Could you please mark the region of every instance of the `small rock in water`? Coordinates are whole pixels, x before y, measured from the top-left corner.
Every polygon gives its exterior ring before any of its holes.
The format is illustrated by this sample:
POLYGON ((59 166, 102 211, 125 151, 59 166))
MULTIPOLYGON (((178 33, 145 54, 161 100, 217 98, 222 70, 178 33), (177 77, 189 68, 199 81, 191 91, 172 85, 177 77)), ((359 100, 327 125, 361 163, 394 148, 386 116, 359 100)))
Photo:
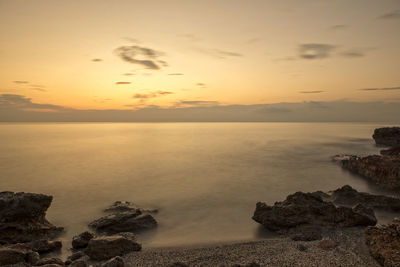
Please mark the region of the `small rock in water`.
POLYGON ((87 247, 88 244, 91 239, 94 238, 94 234, 88 231, 86 231, 76 236, 74 236, 72 240, 72 246, 74 249, 78 249, 87 247))
POLYGON ((317 247, 323 250, 330 250, 336 247, 337 247, 337 243, 331 240, 327 239, 320 241, 317 247))
POLYGON ((131 233, 119 233, 118 235, 97 237, 90 240, 87 248, 85 252, 91 259, 96 260, 106 260, 112 258, 116 256, 121 256, 130 252, 137 251, 141 251, 141 245, 136 242, 135 236, 131 233))
POLYGON ((120 256, 116 256, 118 257, 115 257, 102 264, 101 267, 123 267, 125 266, 124 261, 120 256))

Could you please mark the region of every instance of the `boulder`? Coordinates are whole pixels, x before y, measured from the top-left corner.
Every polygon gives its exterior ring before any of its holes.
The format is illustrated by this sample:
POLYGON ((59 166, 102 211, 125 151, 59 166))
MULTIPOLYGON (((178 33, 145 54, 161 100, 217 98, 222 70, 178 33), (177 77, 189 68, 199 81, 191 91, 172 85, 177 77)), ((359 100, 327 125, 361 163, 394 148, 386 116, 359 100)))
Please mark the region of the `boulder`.
POLYGON ((381 265, 386 266, 400 266, 400 220, 396 217, 391 224, 385 225, 377 227, 370 227, 366 228, 365 233, 366 243, 369 249, 370 253, 381 265))
POLYGON ((36 264, 36 266, 55 265, 63 266, 65 265, 63 261, 62 260, 58 258, 53 257, 51 258, 43 258, 39 260, 36 264))
POLYGON ((346 227, 375 225, 377 222, 372 209, 365 207, 360 204, 352 208, 346 207, 337 207, 331 202, 323 200, 320 194, 298 192, 288 196, 284 202, 277 202, 272 206, 267 205, 266 203, 258 202, 252 219, 261 224, 267 229, 281 233, 286 233, 291 228, 304 224, 326 226, 335 226, 346 227))
POLYGON ((88 265, 88 264, 85 260, 81 259, 79 259, 74 261, 68 266, 71 267, 87 267, 88 265))
POLYGON ((94 234, 88 231, 86 231, 76 236, 74 236, 72 240, 72 246, 74 249, 78 249, 87 247, 88 244, 91 239, 94 238, 94 234))
POLYGON ((139 209, 134 211, 126 211, 108 215, 100 218, 90 223, 89 226, 99 232, 103 232, 109 234, 114 234, 122 232, 129 232, 136 233, 140 231, 154 228, 158 225, 156 221, 150 214, 143 214, 139 209))
POLYGON ((398 212, 400 209, 400 199, 393 197, 381 195, 374 195, 367 193, 363 192, 359 192, 348 185, 346 185, 332 192, 331 193, 330 198, 335 204, 342 205, 352 206, 358 203, 371 208, 375 209, 379 209, 398 212))
POLYGON ((0 266, 4 265, 8 265, 20 263, 25 263, 25 260, 26 254, 24 251, 17 249, 7 248, 4 247, 0 248, 0 266))
POLYGON ((400 189, 400 156, 395 156, 389 157, 377 155, 372 155, 364 157, 351 156, 347 159, 341 161, 342 167, 351 171, 358 174, 368 178, 379 186, 389 189, 400 189))
POLYGON ((382 128, 378 128, 374 130, 373 138, 375 141, 377 145, 394 146, 400 146, 400 127, 386 127, 382 128))
POLYGON ((143 213, 155 213, 159 211, 156 209, 146 209, 142 208, 131 202, 127 201, 115 201, 111 206, 104 210, 104 211, 114 213, 122 212, 127 211, 136 211, 138 210, 142 212, 143 213))
POLYGON ((102 264, 101 267, 123 267, 125 266, 124 261, 120 256, 116 256, 118 257, 115 257, 102 264))
POLYGON ((93 260, 107 260, 116 256, 121 256, 130 252, 137 251, 141 251, 141 245, 136 242, 135 236, 131 233, 119 233, 118 235, 106 236, 97 237, 90 240, 87 248, 84 252, 93 260))
POLYGON ((62 231, 62 228, 54 226, 45 219, 46 212, 50 205, 53 197, 41 194, 25 193, 21 192, 17 193, 11 192, 0 192, 0 243, 6 244, 9 243, 15 243, 28 242, 39 239, 53 237, 62 231))

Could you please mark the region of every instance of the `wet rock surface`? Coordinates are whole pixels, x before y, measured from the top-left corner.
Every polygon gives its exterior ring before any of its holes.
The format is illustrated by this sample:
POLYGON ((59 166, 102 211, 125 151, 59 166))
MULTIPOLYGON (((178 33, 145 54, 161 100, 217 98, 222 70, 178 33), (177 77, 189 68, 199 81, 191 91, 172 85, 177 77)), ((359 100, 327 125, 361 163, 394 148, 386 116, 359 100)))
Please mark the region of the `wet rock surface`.
POLYGON ((320 193, 308 193, 298 192, 288 196, 284 202, 277 202, 272 206, 267 205, 266 203, 258 202, 252 219, 261 224, 268 229, 280 233, 286 233, 291 228, 306 224, 310 225, 346 227, 376 225, 376 219, 373 210, 364 206, 359 204, 352 208, 339 206, 337 208, 332 202, 323 200, 320 193))
POLYGON ((125 211, 107 215, 96 220, 90 223, 89 226, 99 232, 110 234, 114 234, 122 232, 129 232, 136 233, 145 230, 154 229, 157 225, 156 220, 149 214, 144 214, 139 210, 135 210, 133 211, 125 211))
POLYGON ((329 199, 333 202, 338 205, 342 205, 353 206, 359 203, 365 206, 370 207, 374 209, 378 209, 390 211, 396 211, 396 212, 400 211, 400 199, 394 197, 382 195, 375 195, 363 192, 359 192, 348 185, 344 186, 331 192, 330 193, 329 199))
POLYGON ((86 231, 72 238, 72 247, 75 249, 86 248, 90 240, 94 238, 95 236, 94 234, 88 231, 86 231))
POLYGON ((11 243, 15 243, 28 242, 45 238, 53 237, 60 233, 63 229, 53 225, 45 219, 46 212, 52 201, 52 196, 49 196, 41 194, 27 193, 22 192, 16 193, 6 191, 8 192, 0 192, 0 243, 4 244, 11 243))
POLYGON ((107 260, 116 256, 121 256, 134 251, 141 251, 141 245, 136 242, 135 236, 131 233, 121 233, 117 235, 97 237, 90 240, 87 248, 84 252, 93 260, 107 260))
POLYGON ((382 128, 378 128, 374 130, 373 138, 375 141, 377 145, 394 146, 400 146, 400 127, 386 127, 382 128))
POLYGON ((389 157, 377 155, 372 155, 364 157, 351 156, 347 159, 341 161, 342 167, 351 171, 358 174, 368 178, 375 183, 380 186, 384 188, 397 190, 400 189, 400 156, 395 156, 389 157))
POLYGON ((387 225, 374 227, 368 227, 365 232, 366 243, 372 256, 383 266, 400 266, 400 221, 397 217, 393 222, 387 225))
POLYGON ((127 201, 116 201, 109 207, 104 210, 106 212, 116 213, 120 212, 129 211, 136 211, 138 210, 143 213, 156 213, 159 211, 156 209, 150 209, 142 208, 135 204, 131 202, 127 201))

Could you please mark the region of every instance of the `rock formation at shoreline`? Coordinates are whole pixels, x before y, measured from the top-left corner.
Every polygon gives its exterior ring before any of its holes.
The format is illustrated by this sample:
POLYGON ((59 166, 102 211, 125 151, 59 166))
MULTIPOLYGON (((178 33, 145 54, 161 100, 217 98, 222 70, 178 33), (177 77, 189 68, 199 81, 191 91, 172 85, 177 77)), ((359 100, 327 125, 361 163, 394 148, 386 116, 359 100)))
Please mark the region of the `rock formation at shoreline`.
POLYGON ((41 194, 25 193, 21 192, 17 193, 11 192, 0 192, 0 243, 4 244, 15 243, 28 242, 41 239, 45 239, 54 237, 62 231, 63 227, 57 227, 52 224, 45 218, 46 212, 52 201, 52 196, 49 196, 41 194))
POLYGON ((266 203, 258 202, 252 219, 261 224, 266 228, 273 231, 281 233, 287 233, 289 229, 304 225, 331 226, 347 227, 375 225, 377 221, 374 214, 373 210, 360 204, 356 205, 352 208, 342 206, 336 207, 332 202, 323 200, 320 192, 309 193, 297 192, 294 194, 290 195, 282 202, 277 202, 272 206, 267 205, 266 203))
POLYGON ((384 188, 398 190, 396 189, 400 189, 400 156, 390 156, 390 157, 378 155, 373 155, 364 157, 353 156, 349 156, 348 159, 341 160, 342 167, 356 173, 368 178, 375 183, 380 186, 384 188))
POLYGON ((373 138, 375 141, 377 145, 382 145, 394 147, 396 146, 400 146, 400 127, 385 127, 383 128, 378 128, 374 130, 373 138))
POLYGON ((371 254, 381 265, 386 266, 400 266, 400 220, 397 218, 395 218, 392 223, 382 226, 372 227, 368 227, 365 232, 366 243, 369 248, 371 254))

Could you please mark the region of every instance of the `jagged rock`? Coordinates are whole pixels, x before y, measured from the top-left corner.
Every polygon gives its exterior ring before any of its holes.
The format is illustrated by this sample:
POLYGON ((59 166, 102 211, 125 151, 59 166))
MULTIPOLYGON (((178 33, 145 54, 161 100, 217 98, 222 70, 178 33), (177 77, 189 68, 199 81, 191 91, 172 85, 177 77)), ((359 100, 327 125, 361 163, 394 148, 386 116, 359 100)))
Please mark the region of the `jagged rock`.
POLYGON ((74 236, 72 240, 72 246, 74 249, 78 249, 87 247, 88 244, 91 239, 94 238, 94 234, 88 231, 86 231, 76 236, 74 236))
POLYGON ((79 259, 74 261, 68 266, 71 267, 87 267, 88 265, 88 264, 85 260, 81 259, 79 259))
POLYGON ((381 155, 388 156, 400 156, 400 146, 396 146, 398 147, 393 147, 388 149, 382 150, 380 151, 381 155))
POLYGON ((400 220, 397 218, 395 218, 392 223, 383 226, 369 227, 365 230, 366 243, 369 249, 370 253, 381 265, 386 266, 400 266, 400 220))
POLYGON ((136 233, 140 231, 155 228, 157 224, 156 220, 149 214, 143 214, 139 209, 134 211, 127 211, 109 215, 100 218, 90 223, 89 226, 99 232, 104 232, 108 234, 114 234, 124 232, 131 232, 136 233))
POLYGON ((362 205, 376 209, 380 209, 392 211, 400 211, 400 199, 393 197, 381 195, 374 195, 367 193, 363 192, 359 192, 348 185, 346 185, 332 192, 331 193, 331 199, 335 204, 352 206, 358 203, 362 204, 362 205))
POLYGON ((252 219, 261 224, 267 229, 281 233, 286 233, 291 228, 301 225, 306 224, 326 226, 337 226, 344 227, 361 226, 376 225, 376 219, 373 210, 359 205, 353 208, 345 207, 337 207, 331 202, 322 200, 321 194, 297 192, 288 196, 284 202, 276 202, 273 207, 261 202, 257 203, 255 212, 252 219))
POLYGON ((25 260, 26 254, 24 251, 17 249, 8 248, 2 247, 4 248, 0 248, 0 266, 5 265, 21 263, 25 263, 25 260))
POLYGON ((8 247, 18 249, 27 250, 31 250, 39 253, 41 253, 39 254, 52 252, 60 250, 62 246, 62 242, 60 241, 50 241, 46 239, 40 239, 30 242, 24 243, 20 243, 8 245, 8 247))
POLYGON ((83 253, 85 252, 79 251, 74 253, 66 259, 69 261, 72 262, 85 256, 87 254, 83 253))
POLYGON ((105 209, 106 212, 110 212, 115 213, 127 211, 136 211, 138 210, 142 212, 143 213, 155 213, 159 211, 156 209, 146 209, 142 208, 131 202, 127 201, 117 201, 113 203, 109 208, 105 209))
POLYGON ((135 236, 131 233, 119 233, 118 235, 97 237, 90 240, 87 248, 85 252, 92 260, 106 260, 116 256, 121 256, 130 252, 137 251, 141 251, 141 245, 136 242, 135 236))
POLYGON ((393 146, 400 146, 400 127, 385 127, 383 128, 379 128, 375 129, 373 136, 374 140, 375 140, 376 144, 380 145, 393 146))
POLYGON ((11 192, 0 192, 0 243, 17 243, 28 242, 39 239, 53 237, 57 234, 62 231, 62 228, 53 225, 45 219, 46 212, 52 201, 52 196, 49 196, 41 194, 25 193, 21 192, 17 193, 11 192))
POLYGON ((39 260, 36 264, 36 266, 43 266, 52 264, 62 266, 64 266, 64 262, 61 259, 52 257, 53 258, 43 258, 39 260))
POLYGON ((378 185, 384 188, 393 189, 400 189, 400 157, 396 156, 391 157, 387 157, 378 155, 372 155, 364 157, 351 156, 347 159, 341 161, 342 167, 356 173, 366 177, 373 181, 378 185))
POLYGON ((115 257, 102 264, 101 267, 124 267, 125 265, 124 261, 120 256, 116 256, 118 257, 115 257))

